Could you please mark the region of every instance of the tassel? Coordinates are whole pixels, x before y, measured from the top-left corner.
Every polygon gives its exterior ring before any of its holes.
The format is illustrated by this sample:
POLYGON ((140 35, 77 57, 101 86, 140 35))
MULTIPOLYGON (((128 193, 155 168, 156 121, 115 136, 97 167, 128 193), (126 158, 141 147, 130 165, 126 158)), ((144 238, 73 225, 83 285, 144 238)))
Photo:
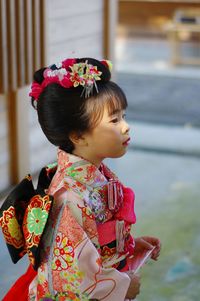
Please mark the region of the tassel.
POLYGON ((119 207, 121 207, 123 200, 123 193, 122 186, 118 181, 114 180, 110 180, 107 185, 108 185, 108 204, 109 210, 114 211, 118 211, 119 207))
POLYGON ((118 253, 120 253, 124 252, 125 237, 124 233, 125 235, 125 225, 123 220, 121 221, 117 220, 116 223, 116 248, 118 253))

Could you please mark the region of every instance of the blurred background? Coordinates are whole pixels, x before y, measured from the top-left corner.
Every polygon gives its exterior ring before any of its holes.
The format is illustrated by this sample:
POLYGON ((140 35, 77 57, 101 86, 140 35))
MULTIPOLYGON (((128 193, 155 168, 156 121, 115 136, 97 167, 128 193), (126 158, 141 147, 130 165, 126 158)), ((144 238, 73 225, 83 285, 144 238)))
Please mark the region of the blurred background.
MULTIPOLYGON (((41 167, 56 160, 56 150, 46 139, 38 126, 36 113, 31 106, 28 95, 34 71, 42 66, 57 62, 67 57, 79 57, 88 56, 111 59, 114 65, 113 78, 125 91, 129 103, 127 117, 131 130, 131 142, 128 152, 123 158, 106 161, 124 183, 135 190, 136 200, 137 223, 133 230, 135 236, 147 234, 160 237, 162 244, 162 251, 158 263, 150 262, 141 270, 142 278, 142 286, 137 301, 198 301, 200 294, 199 280, 200 276, 200 218, 200 60, 200 1, 184 0, 84 0, 0 0, 0 184, 0 205, 15 184, 19 182, 28 172, 36 178, 41 167)), ((24 272, 28 264, 27 259, 23 258, 17 265, 11 263, 2 235, 0 233, 0 297, 2 297, 16 278, 24 272)))

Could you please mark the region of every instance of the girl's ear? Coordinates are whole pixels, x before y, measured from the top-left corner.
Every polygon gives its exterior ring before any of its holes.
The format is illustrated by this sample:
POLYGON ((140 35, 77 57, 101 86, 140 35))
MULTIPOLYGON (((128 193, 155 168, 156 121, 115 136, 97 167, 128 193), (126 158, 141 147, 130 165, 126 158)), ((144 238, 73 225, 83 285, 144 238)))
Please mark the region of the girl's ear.
POLYGON ((87 144, 86 140, 84 136, 84 134, 79 133, 75 132, 72 132, 69 136, 70 139, 75 146, 85 146, 87 144))

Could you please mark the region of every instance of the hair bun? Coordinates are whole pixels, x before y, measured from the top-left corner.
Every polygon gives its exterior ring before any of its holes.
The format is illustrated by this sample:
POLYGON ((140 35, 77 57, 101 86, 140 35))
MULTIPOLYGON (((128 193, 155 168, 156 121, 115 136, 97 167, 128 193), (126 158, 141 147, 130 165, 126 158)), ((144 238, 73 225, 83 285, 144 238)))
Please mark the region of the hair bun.
POLYGON ((42 84, 42 83, 44 79, 44 75, 43 77, 44 70, 47 68, 42 68, 38 70, 34 73, 33 79, 34 77, 34 81, 35 81, 40 84, 42 84))

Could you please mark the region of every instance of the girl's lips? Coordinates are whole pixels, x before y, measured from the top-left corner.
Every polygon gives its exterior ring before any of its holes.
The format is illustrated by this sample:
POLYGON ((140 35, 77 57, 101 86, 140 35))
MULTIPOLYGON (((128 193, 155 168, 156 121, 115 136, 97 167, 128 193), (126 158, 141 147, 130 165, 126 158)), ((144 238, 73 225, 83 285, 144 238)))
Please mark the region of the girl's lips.
POLYGON ((130 138, 129 138, 122 144, 124 145, 128 145, 130 141, 130 138))

